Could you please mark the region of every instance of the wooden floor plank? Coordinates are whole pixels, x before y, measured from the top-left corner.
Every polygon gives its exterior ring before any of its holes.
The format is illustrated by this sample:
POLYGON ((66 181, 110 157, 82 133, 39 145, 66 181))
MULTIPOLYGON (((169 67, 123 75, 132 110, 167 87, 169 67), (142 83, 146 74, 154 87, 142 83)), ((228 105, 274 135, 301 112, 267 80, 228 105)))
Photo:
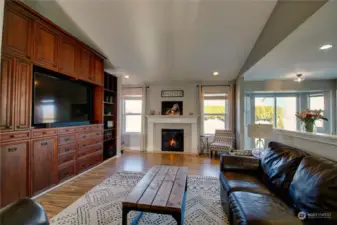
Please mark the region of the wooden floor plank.
POLYGON ((90 171, 89 172, 77 177, 73 180, 39 197, 37 201, 45 208, 47 215, 50 219, 59 213, 95 186, 103 181, 117 172, 122 171, 146 172, 151 168, 156 165, 183 166, 187 166, 189 175, 211 176, 218 177, 219 175, 219 159, 211 159, 207 156, 202 156, 179 154, 159 154, 135 152, 126 152, 122 156, 110 160, 90 171))

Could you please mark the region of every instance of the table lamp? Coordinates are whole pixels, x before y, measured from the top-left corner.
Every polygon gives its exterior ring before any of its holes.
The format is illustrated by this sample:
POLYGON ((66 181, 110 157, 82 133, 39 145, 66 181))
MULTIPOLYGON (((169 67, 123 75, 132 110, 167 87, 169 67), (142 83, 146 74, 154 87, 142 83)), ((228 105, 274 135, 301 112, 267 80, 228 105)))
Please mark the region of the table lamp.
POLYGON ((256 146, 261 153, 261 150, 264 149, 264 140, 261 139, 267 139, 272 137, 273 129, 273 125, 271 124, 249 124, 248 127, 248 137, 253 138, 258 138, 258 140, 256 142, 256 146))

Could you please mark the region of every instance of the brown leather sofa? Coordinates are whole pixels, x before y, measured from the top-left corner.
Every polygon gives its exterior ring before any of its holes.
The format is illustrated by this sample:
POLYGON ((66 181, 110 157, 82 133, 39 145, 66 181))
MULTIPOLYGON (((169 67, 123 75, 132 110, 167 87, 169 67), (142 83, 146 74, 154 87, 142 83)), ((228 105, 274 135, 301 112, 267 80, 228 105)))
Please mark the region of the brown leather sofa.
POLYGON ((267 150, 262 158, 258 159, 253 157, 237 156, 232 156, 225 153, 221 155, 220 166, 221 170, 220 177, 221 199, 222 205, 231 223, 235 225, 278 225, 317 224, 337 225, 337 163, 329 160, 312 156, 301 150, 275 142, 270 142, 267 150), (302 217, 300 220, 298 216, 299 211, 302 217))

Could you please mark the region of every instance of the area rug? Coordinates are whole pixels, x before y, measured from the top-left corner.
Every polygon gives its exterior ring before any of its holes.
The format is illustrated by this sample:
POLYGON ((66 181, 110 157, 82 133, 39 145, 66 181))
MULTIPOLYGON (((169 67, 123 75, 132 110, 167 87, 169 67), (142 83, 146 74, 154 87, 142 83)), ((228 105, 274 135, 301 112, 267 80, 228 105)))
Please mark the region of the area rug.
MULTIPOLYGON (((50 224, 53 225, 117 225, 122 224, 122 210, 121 203, 133 188, 144 175, 144 173, 134 172, 118 172, 95 187, 81 197, 68 207, 51 219, 50 224)), ((185 225, 207 225, 211 224, 218 225, 230 225, 220 203, 220 197, 219 182, 218 178, 201 176, 189 176, 188 183, 187 197, 184 221, 185 225)), ((149 213, 144 213, 138 223, 140 225, 175 225, 176 221, 171 216, 149 213)), ((137 214, 137 212, 130 212, 128 215, 128 224, 131 224, 132 220, 137 214)))

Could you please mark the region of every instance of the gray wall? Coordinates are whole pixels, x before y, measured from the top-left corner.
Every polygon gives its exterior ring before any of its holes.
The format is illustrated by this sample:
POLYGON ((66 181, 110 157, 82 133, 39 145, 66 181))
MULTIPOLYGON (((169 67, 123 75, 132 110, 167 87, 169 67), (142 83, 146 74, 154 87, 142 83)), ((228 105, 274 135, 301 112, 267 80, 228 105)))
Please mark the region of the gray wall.
POLYGON ((322 0, 313 1, 307 0, 299 1, 279 0, 276 5, 271 15, 264 28, 260 34, 250 54, 239 73, 239 76, 243 74, 269 52, 278 44, 283 40, 293 31, 328 1, 322 0))

